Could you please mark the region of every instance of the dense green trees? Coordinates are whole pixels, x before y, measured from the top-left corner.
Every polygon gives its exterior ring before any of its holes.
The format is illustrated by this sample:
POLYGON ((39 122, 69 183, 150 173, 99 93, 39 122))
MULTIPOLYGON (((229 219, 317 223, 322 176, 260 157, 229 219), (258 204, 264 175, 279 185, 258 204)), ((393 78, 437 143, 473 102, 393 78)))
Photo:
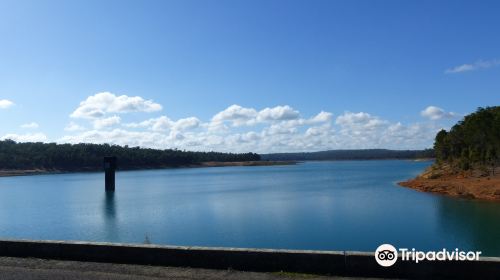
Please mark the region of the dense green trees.
POLYGON ((500 160, 500 106, 494 106, 496 107, 478 108, 476 112, 466 116, 448 131, 442 130, 436 135, 434 147, 438 164, 446 163, 456 168, 463 170, 467 170, 473 168, 481 168, 490 167, 493 173, 500 160))
POLYGON ((237 161, 255 161, 260 160, 260 155, 252 153, 239 154, 211 152, 192 152, 176 150, 162 150, 103 144, 75 144, 35 143, 17 143, 11 140, 0 141, 0 169, 34 169, 38 168, 47 169, 70 170, 98 170, 102 169, 103 157, 110 155, 117 156, 119 169, 135 169, 190 165, 210 161, 226 162, 237 161))

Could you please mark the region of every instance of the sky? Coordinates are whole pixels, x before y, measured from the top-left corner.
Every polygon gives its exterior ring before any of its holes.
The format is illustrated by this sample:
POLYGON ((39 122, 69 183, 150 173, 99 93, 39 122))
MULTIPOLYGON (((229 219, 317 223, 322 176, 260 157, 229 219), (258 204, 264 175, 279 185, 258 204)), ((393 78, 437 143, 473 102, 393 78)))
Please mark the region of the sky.
POLYGON ((287 152, 369 148, 418 149, 431 147, 437 130, 449 128, 463 117, 481 107, 500 105, 500 1, 401 1, 239 0, 91 1, 0 0, 0 138, 24 142, 36 141, 64 143, 105 143, 134 146, 202 151, 247 152, 287 152))

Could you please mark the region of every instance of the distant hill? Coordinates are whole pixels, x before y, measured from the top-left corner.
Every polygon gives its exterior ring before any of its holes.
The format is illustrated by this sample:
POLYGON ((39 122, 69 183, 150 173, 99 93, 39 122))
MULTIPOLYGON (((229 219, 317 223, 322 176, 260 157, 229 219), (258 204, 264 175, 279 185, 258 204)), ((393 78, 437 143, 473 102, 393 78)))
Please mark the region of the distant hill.
POLYGON ((288 160, 293 160, 297 161, 306 160, 364 160, 387 159, 409 159, 430 158, 434 158, 434 152, 432 149, 420 150, 399 150, 377 149, 358 149, 354 150, 333 150, 313 152, 297 153, 283 153, 261 154, 261 160, 281 161, 288 160))

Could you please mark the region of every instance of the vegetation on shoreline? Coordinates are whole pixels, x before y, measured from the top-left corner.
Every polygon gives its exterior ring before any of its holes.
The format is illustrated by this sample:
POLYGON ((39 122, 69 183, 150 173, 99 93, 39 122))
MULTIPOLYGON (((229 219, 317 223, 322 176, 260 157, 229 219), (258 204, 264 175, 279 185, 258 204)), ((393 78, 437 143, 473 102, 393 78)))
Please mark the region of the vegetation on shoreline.
POLYGON ((446 167, 453 171, 481 170, 487 175, 489 172, 493 174, 500 161, 500 105, 494 107, 480 108, 475 112, 464 117, 464 119, 452 127, 449 132, 442 130, 436 135, 434 147, 436 155, 436 165, 446 167))
POLYGON ((400 185, 423 191, 438 193, 468 198, 476 198, 492 200, 500 200, 500 106, 480 108, 475 112, 466 116, 448 131, 442 130, 436 135, 434 147, 436 158, 436 162, 415 179, 399 183, 400 185))
POLYGON ((230 153, 208 152, 195 152, 175 150, 168 149, 164 150, 102 144, 67 144, 45 143, 17 143, 11 140, 0 141, 0 169, 9 170, 46 170, 69 171, 86 171, 101 170, 103 165, 103 157, 110 155, 117 156, 119 163, 118 165, 119 169, 145 169, 171 167, 199 165, 204 162, 233 162, 256 161, 260 161, 260 155, 253 153, 244 153, 240 154, 230 153))
POLYGON ((358 150, 334 150, 303 153, 283 153, 265 154, 261 155, 262 160, 294 160, 298 161, 307 160, 364 160, 387 159, 413 159, 434 158, 434 152, 432 149, 420 150, 399 150, 377 149, 360 149, 358 150))
MULTIPOLYGON (((208 167, 220 167, 243 166, 263 166, 286 165, 293 165, 299 163, 295 161, 245 161, 225 162, 221 162, 211 161, 209 162, 204 162, 196 163, 188 165, 170 166, 156 166, 148 167, 132 168, 128 168, 128 170, 143 170, 152 169, 175 168, 185 168, 208 167)), ((93 172, 102 171, 102 169, 89 168, 71 169, 73 170, 61 169, 42 169, 0 169, 0 177, 23 176, 30 175, 53 174, 67 173, 78 172, 93 172)))

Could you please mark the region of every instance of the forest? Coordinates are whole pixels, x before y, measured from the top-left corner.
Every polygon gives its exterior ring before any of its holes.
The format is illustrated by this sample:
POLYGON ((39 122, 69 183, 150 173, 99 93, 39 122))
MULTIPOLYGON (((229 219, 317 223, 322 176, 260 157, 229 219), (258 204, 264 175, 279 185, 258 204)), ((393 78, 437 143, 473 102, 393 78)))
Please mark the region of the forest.
POLYGON ((377 149, 360 149, 358 150, 332 150, 315 152, 297 153, 285 153, 265 154, 261 155, 262 160, 336 160, 363 160, 386 159, 409 159, 432 158, 434 157, 434 152, 432 149, 420 150, 399 150, 377 149))
POLYGON ((221 162, 250 161, 260 161, 260 155, 253 153, 245 153, 239 154, 231 153, 209 152, 193 152, 168 149, 164 150, 103 144, 90 144, 86 143, 76 144, 34 143, 17 143, 11 140, 0 141, 0 169, 49 169, 69 171, 74 170, 101 170, 103 165, 103 156, 116 156, 118 159, 118 169, 141 169, 184 166, 195 165, 199 163, 212 161, 221 162))
POLYGON ((459 170, 480 169, 490 169, 494 174, 495 168, 499 165, 500 155, 500 106, 493 106, 495 107, 478 108, 477 111, 466 116, 448 131, 442 130, 436 135, 434 147, 437 164, 447 164, 459 170))

